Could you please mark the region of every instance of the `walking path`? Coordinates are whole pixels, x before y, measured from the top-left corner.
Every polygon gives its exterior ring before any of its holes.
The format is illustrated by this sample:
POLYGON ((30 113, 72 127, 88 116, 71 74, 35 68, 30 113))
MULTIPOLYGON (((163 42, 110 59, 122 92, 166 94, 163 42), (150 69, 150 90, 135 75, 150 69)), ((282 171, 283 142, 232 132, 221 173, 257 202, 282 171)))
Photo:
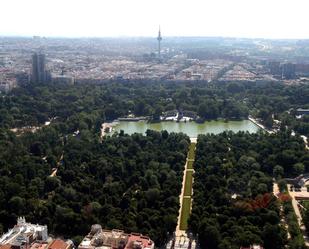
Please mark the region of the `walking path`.
POLYGON ((50 177, 52 177, 56 176, 58 169, 62 163, 63 157, 63 152, 60 157, 60 158, 57 163, 56 168, 53 169, 51 174, 50 177))
POLYGON ((187 233, 188 223, 188 219, 190 215, 192 206, 192 196, 193 192, 192 188, 194 171, 193 166, 195 154, 195 149, 197 138, 190 138, 191 142, 185 166, 183 173, 183 177, 182 188, 181 193, 179 197, 180 201, 180 206, 178 220, 174 238, 168 242, 166 248, 169 249, 196 249, 196 243, 194 239, 187 233))
POLYGON ((267 132, 267 133, 272 134, 274 133, 274 131, 267 128, 263 125, 256 119, 250 116, 249 115, 248 119, 259 127, 267 132))
POLYGON ((301 188, 301 192, 298 192, 290 191, 291 187, 290 186, 292 185, 288 184, 287 186, 290 197, 291 195, 292 200, 292 204, 300 229, 303 234, 303 236, 305 243, 306 246, 309 246, 309 239, 306 233, 306 229, 304 225, 301 213, 299 207, 298 199, 308 199, 309 201, 309 192, 307 192, 307 187, 301 188))

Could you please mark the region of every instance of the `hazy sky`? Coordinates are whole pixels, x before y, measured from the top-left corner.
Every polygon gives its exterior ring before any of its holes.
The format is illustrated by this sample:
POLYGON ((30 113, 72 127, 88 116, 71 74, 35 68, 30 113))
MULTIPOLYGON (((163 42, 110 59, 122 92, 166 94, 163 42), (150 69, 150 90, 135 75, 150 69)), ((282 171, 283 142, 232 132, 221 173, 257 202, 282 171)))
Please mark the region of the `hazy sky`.
POLYGON ((67 36, 94 36, 98 37, 113 36, 156 36, 160 23, 163 36, 212 36, 282 38, 309 38, 309 0, 0 0, 0 35, 16 35, 67 36))

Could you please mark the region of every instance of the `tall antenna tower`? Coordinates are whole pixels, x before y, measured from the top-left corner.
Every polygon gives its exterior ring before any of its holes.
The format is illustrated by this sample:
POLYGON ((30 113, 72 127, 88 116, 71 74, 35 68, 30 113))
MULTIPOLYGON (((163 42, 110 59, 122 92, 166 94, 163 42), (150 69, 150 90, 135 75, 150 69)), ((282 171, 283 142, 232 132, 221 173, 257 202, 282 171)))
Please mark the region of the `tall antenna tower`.
POLYGON ((160 27, 159 25, 159 30, 157 39, 158 41, 158 57, 160 61, 161 59, 161 41, 162 39, 160 27))

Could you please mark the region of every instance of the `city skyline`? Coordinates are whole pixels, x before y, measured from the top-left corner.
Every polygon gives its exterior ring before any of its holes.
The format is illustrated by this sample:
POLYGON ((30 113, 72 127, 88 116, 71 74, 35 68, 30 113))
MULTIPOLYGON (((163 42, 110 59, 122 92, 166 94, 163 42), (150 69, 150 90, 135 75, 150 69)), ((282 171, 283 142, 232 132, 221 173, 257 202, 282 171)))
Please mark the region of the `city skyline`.
POLYGON ((87 2, 83 0, 74 1, 68 0, 64 2, 57 0, 53 1, 47 0, 43 1, 33 0, 26 1, 14 0, 3 0, 0 5, 3 13, 0 17, 0 22, 7 24, 0 27, 0 36, 35 36, 58 37, 141 37, 156 37, 158 26, 161 25, 163 36, 199 36, 222 37, 260 38, 281 39, 309 39, 309 33, 304 32, 309 19, 306 11, 309 5, 305 0, 292 1, 288 0, 279 1, 253 0, 249 2, 242 0, 229 1, 225 0, 211 1, 194 0, 190 1, 147 1, 135 0, 128 1, 118 0, 112 2, 93 0, 87 2))

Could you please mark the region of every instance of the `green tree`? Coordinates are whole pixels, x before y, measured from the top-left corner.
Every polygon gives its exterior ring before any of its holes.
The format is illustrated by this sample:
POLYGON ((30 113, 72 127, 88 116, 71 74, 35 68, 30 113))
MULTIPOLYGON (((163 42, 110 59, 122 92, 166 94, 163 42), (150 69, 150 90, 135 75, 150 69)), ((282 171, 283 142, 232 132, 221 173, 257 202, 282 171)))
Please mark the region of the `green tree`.
POLYGON ((276 165, 273 170, 273 174, 276 178, 280 178, 284 176, 284 168, 281 166, 280 165, 276 165))
POLYGON ((293 169, 295 173, 296 174, 298 175, 304 173, 305 167, 303 163, 297 163, 293 165, 293 169))

